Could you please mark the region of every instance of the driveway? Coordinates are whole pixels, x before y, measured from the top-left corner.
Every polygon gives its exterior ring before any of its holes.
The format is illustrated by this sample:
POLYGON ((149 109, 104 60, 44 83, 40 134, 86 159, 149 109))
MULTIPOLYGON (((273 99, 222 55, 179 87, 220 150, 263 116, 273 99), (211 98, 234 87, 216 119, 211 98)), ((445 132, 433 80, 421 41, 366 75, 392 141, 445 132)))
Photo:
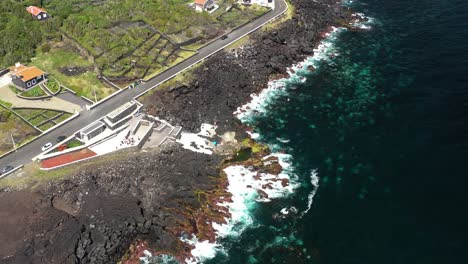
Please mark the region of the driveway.
POLYGON ((81 106, 83 109, 86 105, 90 105, 93 104, 77 96, 72 93, 67 91, 68 92, 61 93, 56 96, 58 98, 77 105, 81 106))
POLYGON ((10 83, 8 74, 0 78, 0 100, 11 103, 13 105, 12 108, 29 108, 46 109, 62 111, 73 113, 76 111, 82 111, 81 106, 59 98, 55 97, 45 99, 41 100, 29 100, 23 99, 19 97, 8 87, 10 83))

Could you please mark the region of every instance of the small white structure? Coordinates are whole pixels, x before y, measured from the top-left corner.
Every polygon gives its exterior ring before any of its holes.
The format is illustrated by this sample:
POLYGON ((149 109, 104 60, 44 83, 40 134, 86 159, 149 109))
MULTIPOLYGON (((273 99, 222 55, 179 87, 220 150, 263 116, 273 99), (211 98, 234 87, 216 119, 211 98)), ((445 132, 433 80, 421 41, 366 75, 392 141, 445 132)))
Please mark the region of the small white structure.
POLYGON ((195 6, 195 10, 198 12, 209 11, 215 8, 215 6, 213 0, 194 0, 195 6))
POLYGON ((239 2, 244 5, 249 5, 256 4, 261 6, 268 7, 272 9, 274 9, 275 5, 274 0, 240 0, 239 2))
POLYGON ((121 106, 114 110, 103 118, 102 120, 109 128, 114 129, 122 125, 132 117, 132 113, 136 112, 141 106, 140 104, 134 101, 130 101, 121 106))
POLYGON ((97 121, 87 126, 81 130, 79 132, 77 135, 78 138, 85 142, 88 142, 93 138, 97 136, 103 132, 106 128, 105 124, 102 122, 101 121, 97 121))

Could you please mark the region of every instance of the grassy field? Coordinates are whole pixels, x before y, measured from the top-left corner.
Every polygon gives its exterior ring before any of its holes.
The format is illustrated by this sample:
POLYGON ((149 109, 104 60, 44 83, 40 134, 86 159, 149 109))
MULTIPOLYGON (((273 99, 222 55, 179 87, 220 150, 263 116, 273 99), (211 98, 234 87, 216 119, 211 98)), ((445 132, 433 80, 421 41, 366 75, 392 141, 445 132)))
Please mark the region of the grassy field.
POLYGON ((40 130, 44 131, 54 126, 59 123, 63 122, 63 121, 71 116, 71 114, 52 110, 32 109, 19 109, 15 111, 29 122, 40 129, 40 130))
POLYGON ((17 146, 22 144, 33 138, 39 134, 39 132, 22 120, 9 111, 0 106, 0 155, 5 153, 13 149, 13 143, 11 138, 13 137, 17 146))
POLYGON ((96 91, 96 98, 99 100, 113 93, 116 90, 108 87, 101 83, 93 71, 93 64, 83 58, 78 53, 61 49, 53 49, 46 53, 38 51, 35 58, 33 58, 31 64, 36 66, 46 72, 51 74, 63 85, 76 92, 78 96, 83 96, 94 100, 94 91, 96 91), (74 75, 70 74, 65 74, 68 68, 72 69, 76 68, 81 70, 79 74, 74 75))
POLYGON ((212 14, 205 12, 197 12, 189 6, 194 0, 88 0, 50 0, 45 2, 45 8, 50 13, 52 18, 39 24, 24 12, 25 6, 32 4, 31 0, 24 1, 0 1, 0 24, 6 23, 4 29, 0 28, 0 56, 0 66, 6 67, 17 61, 27 63, 30 58, 33 64, 56 77, 61 84, 90 99, 101 99, 114 92, 113 88, 106 86, 98 80, 97 76, 101 74, 119 85, 154 75, 176 64, 189 56, 186 52, 181 50, 179 45, 187 45, 196 48, 233 28, 264 14, 268 9, 256 5, 250 6, 237 5, 235 0, 218 0, 219 9, 212 14), (32 28, 25 36, 13 36, 13 32, 23 32, 25 28, 32 28), (68 45, 78 46, 79 52, 74 49, 63 48, 68 45), (67 71, 71 68, 78 68, 78 71, 67 71))
POLYGON ((143 79, 147 80, 150 79, 155 76, 166 70, 171 67, 177 64, 194 55, 196 53, 195 52, 183 50, 179 50, 178 52, 178 56, 176 59, 166 66, 158 68, 151 68, 149 72, 151 72, 143 79))
POLYGON ((46 96, 47 95, 45 91, 38 85, 36 85, 36 86, 32 88, 20 93, 21 96, 33 98, 36 97, 46 96))
POLYGON ((46 84, 47 88, 54 94, 60 91, 60 86, 57 80, 53 77, 49 76, 46 84))
POLYGON ((8 102, 1 100, 0 99, 0 103, 9 108, 13 107, 12 106, 12 104, 8 102))
POLYGON ((249 6, 237 5, 229 11, 222 14, 217 18, 220 21, 229 28, 233 28, 243 24, 249 21, 266 13, 270 9, 256 5, 249 6))

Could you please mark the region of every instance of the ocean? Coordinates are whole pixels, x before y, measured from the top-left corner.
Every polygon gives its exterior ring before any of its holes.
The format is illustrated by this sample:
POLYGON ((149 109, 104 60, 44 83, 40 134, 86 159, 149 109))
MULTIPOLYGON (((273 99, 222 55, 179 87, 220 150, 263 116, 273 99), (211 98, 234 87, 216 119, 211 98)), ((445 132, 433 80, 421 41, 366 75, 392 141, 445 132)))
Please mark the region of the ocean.
MULTIPOLYGON (((293 188, 277 193, 270 201, 261 201, 253 194, 237 189, 238 215, 217 246, 200 251, 212 251, 203 263, 467 263, 467 226, 468 220, 466 188, 468 141, 468 0, 429 0, 413 1, 391 0, 360 0, 348 4, 371 19, 360 27, 368 30, 356 31, 336 29, 324 41, 314 57, 294 67, 290 78, 270 83, 270 88, 255 98, 250 105, 258 110, 254 113, 240 114, 239 118, 254 129, 254 137, 280 154, 293 188), (315 65, 316 71, 311 73, 305 69, 307 65, 315 65)), ((232 168, 227 174, 232 177, 249 174, 244 168, 232 168)))

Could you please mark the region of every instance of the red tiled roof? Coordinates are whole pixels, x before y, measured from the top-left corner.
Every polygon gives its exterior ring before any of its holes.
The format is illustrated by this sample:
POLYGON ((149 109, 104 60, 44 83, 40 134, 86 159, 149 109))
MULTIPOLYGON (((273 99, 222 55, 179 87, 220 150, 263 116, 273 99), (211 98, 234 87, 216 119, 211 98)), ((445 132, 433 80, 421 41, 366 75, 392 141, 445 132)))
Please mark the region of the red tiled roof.
POLYGON ((203 5, 209 0, 194 0, 195 4, 202 5, 203 5))
POLYGON ((35 16, 39 15, 41 12, 48 13, 45 10, 40 8, 36 6, 30 6, 26 8, 27 12, 28 12, 35 16))

